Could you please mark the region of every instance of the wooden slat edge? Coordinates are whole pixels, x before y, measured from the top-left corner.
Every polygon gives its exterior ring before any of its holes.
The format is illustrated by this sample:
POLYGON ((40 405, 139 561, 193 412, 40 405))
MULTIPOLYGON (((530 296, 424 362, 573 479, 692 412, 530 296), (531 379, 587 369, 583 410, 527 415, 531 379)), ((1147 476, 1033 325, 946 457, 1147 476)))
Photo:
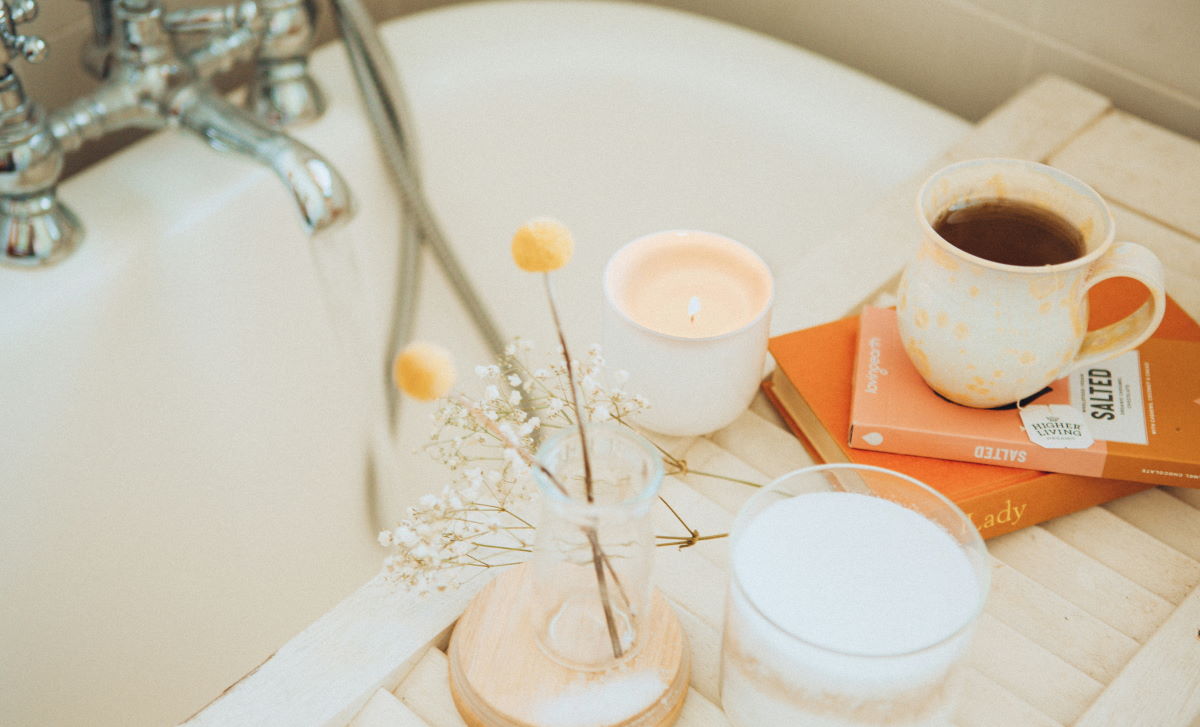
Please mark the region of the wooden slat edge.
POLYGON ((1107 97, 1060 76, 1048 74, 1040 77, 984 117, 973 131, 952 147, 944 157, 946 163, 977 157, 1000 155, 1043 162, 1097 121, 1113 107, 1107 97))
POLYGON ((986 611, 1018 632, 1025 635, 1100 683, 1109 683, 1140 647, 1137 642, 1087 613, 1077 606, 998 560, 993 559, 992 588, 986 611))
POLYGON ((374 578, 287 643, 256 671, 241 680, 213 703, 184 723, 188 727, 241 727, 285 725, 292 727, 343 727, 359 711, 378 688, 391 686, 400 680, 433 639, 453 623, 474 593, 490 579, 491 572, 482 573, 454 590, 419 597, 381 576, 374 578))
POLYGON ((964 667, 959 677, 962 681, 961 692, 954 721, 962 727, 1061 727, 1059 723, 971 667, 964 667))
POLYGON ((1200 615, 1200 587, 1192 592, 1159 629, 1131 659, 1108 687, 1076 723, 1078 727, 1123 727, 1136 724, 1155 725, 1159 727, 1187 727, 1200 717, 1200 615))
POLYGON ((1058 538, 1044 528, 1033 526, 992 540, 987 546, 993 556, 1127 636, 1139 642, 1145 642, 1175 609, 1173 604, 1058 538))
POLYGON ((428 727, 427 723, 418 716, 389 692, 381 688, 377 690, 364 707, 347 727, 428 727))
POLYGON ((1124 112, 1114 111, 1077 137, 1051 159, 1052 164, 1086 181, 1105 197, 1118 201, 1194 238, 1200 239, 1200 143, 1124 112))
POLYGON ((466 722, 459 713, 455 705, 449 681, 449 665, 447 654, 435 649, 429 649, 405 679, 394 691, 399 700, 432 727, 466 727, 466 722))
POLYGON ((1065 724, 1071 724, 1094 702, 1105 686, 1023 634, 985 612, 981 616, 966 663, 1014 695, 1051 717, 1065 724))

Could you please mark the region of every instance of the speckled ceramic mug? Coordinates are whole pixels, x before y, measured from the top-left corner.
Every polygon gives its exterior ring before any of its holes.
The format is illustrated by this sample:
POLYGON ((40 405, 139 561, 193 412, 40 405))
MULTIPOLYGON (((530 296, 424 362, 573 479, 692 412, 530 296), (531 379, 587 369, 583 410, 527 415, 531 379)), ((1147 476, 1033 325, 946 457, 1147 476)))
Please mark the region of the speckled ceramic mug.
POLYGON ((916 368, 931 387, 950 400, 972 407, 996 407, 1028 397, 1068 372, 1115 356, 1141 344, 1159 326, 1165 307, 1164 279, 1161 261, 1145 247, 1129 242, 1114 243, 1114 221, 1108 206, 1092 188, 1064 172, 1042 164, 1017 159, 977 159, 947 166, 926 180, 917 197, 917 213, 923 237, 916 255, 908 264, 898 289, 898 315, 901 338, 916 368), (1063 263, 1033 267, 998 263, 969 254, 944 240, 932 227, 942 213, 953 206, 994 199, 1029 203, 1056 213, 1082 233, 1084 255, 1063 263), (1152 293, 1146 303, 1127 317, 1101 329, 1088 331, 1088 290, 1099 281, 1114 277, 1134 277, 1152 293))

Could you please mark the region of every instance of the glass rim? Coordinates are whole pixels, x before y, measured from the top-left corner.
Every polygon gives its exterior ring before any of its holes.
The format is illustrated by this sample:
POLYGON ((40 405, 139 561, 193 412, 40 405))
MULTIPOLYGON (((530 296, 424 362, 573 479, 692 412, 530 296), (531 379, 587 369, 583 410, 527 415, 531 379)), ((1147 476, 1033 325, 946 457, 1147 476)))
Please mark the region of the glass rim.
MULTIPOLYGON (((962 636, 980 617, 988 599, 991 581, 991 570, 988 566, 988 553, 982 538, 970 518, 952 501, 937 490, 909 475, 882 467, 852 463, 831 463, 801 468, 786 473, 767 484, 744 503, 735 520, 730 531, 730 583, 755 613, 772 628, 785 637, 826 653, 856 658, 885 660, 913 656, 936 649, 962 636), (798 476, 822 472, 832 470, 855 470, 881 473, 909 482, 946 505, 969 526, 967 543, 962 543, 952 534, 957 544, 965 550, 976 550, 982 558, 978 564, 971 559, 972 570, 976 576, 978 591, 978 601, 963 621, 938 640, 917 648, 905 651, 875 652, 836 648, 798 635, 782 626, 764 612, 745 590, 740 581, 733 558, 741 534, 753 520, 745 521, 747 509, 755 498, 768 493, 779 493, 782 482, 798 476)), ((936 526, 944 530, 940 524, 933 522, 936 526)))
MULTIPOLYGON (((605 510, 627 510, 649 502, 658 495, 664 475, 661 455, 645 437, 627 426, 605 422, 591 422, 586 425, 587 437, 592 440, 598 431, 613 436, 632 445, 642 453, 649 462, 650 470, 647 474, 647 485, 633 495, 615 502, 591 503, 570 496, 562 492, 549 482, 539 467, 532 468, 533 477, 542 495, 549 500, 562 505, 600 511, 605 510)), ((579 428, 573 425, 556 433, 542 442, 534 457, 544 466, 543 456, 559 448, 566 442, 579 437, 579 428)))

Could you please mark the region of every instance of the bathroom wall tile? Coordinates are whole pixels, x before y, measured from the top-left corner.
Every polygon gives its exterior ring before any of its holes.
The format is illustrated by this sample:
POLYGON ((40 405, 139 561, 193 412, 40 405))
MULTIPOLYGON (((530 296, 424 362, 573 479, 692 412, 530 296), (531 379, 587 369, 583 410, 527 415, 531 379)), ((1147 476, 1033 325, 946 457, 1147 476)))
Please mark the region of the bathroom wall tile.
POLYGON ((1031 78, 1046 72, 1058 74, 1101 92, 1113 100, 1115 106, 1158 125, 1195 139, 1200 139, 1200 96, 1192 96, 1084 53, 1071 46, 1052 42, 1037 42, 1031 52, 1029 74, 1031 78))
MULTIPOLYGON (((28 95, 47 109, 59 108, 97 85, 97 80, 84 71, 80 59, 82 50, 91 37, 92 32, 90 18, 85 15, 79 15, 72 21, 60 26, 51 33, 40 34, 48 44, 49 52, 41 63, 33 64, 18 60, 12 63, 28 95)), ((87 8, 80 2, 78 7, 87 8)))
POLYGON ((1034 27, 1037 19, 1043 11, 1046 4, 1055 0, 958 0, 958 2, 971 5, 987 12, 993 13, 1010 21, 1029 27, 1034 27))
POLYGON ((86 3, 75 0, 40 0, 38 6, 39 10, 37 19, 29 24, 18 26, 19 32, 32 34, 46 37, 55 33, 67 26, 78 22, 85 17, 90 16, 90 10, 86 3))
POLYGON ((1138 74, 1153 82, 1164 84, 1193 97, 1200 97, 1200 43, 1196 42, 1196 35, 1200 28, 1200 2, 1192 0, 1111 0, 1102 3, 1091 0, 951 0, 955 2, 967 2, 994 13, 1039 35, 1046 41, 1053 39, 1118 68, 1138 74))
MULTIPOLYGON (((1071 25, 1062 6, 1086 7, 1105 6, 1102 14, 1136 22, 1122 14, 1140 5, 1129 0, 1099 3, 1071 0, 892 0, 888 2, 812 0, 803 3, 769 0, 738 5, 712 0, 658 0, 662 4, 719 17, 785 39, 852 66, 974 121, 1044 72, 1059 73, 1110 96, 1125 109, 1175 131, 1200 139, 1200 95, 1175 87, 1165 79, 1182 75, 1200 85, 1200 43, 1165 42, 1155 60, 1143 59, 1144 74, 1128 64, 1086 51, 1058 38, 1051 31, 1078 38, 1103 38, 1107 33, 1091 29, 1055 29, 1055 24, 1071 25)), ((1200 23, 1189 19, 1200 11, 1197 0, 1148 0, 1159 17, 1140 21, 1156 27, 1164 22, 1178 22, 1181 32, 1196 30, 1200 23)), ((1130 38, 1141 36, 1141 31, 1130 30, 1130 38)), ((1107 35, 1121 35, 1117 27, 1107 35)))
POLYGON ((1157 82, 1165 84, 1194 97, 1200 97, 1200 3, 1195 0, 1110 0, 1106 2, 1091 0, 1048 0, 1034 28, 1038 31, 1059 39, 1086 53, 1157 82))
MULTIPOLYGON (((1175 131, 1200 139, 1200 44, 1193 41, 1200 24, 1200 0, 952 0, 738 0, 640 0, 716 18, 797 44, 864 72, 966 118, 975 121, 1043 72, 1059 73, 1112 97, 1118 106, 1175 131)), ((94 81, 80 69, 79 54, 91 31, 89 5, 78 0, 41 0, 39 20, 21 29, 44 36, 51 46, 50 56, 38 67, 19 61, 15 64, 31 95, 48 108, 59 107, 94 86, 94 81)), ((363 0, 375 18, 381 20, 449 4, 458 0, 363 0)), ((121 140, 107 139, 71 156, 70 168, 76 168, 119 147, 121 140)), ((323 12, 319 36, 322 42, 336 38, 330 12, 323 12)), ((223 0, 163 0, 168 9, 206 5, 223 0)), ((245 76, 243 72, 223 79, 227 84, 245 76)))
MULTIPOLYGON (((895 0, 884 4, 867 0, 812 0, 802 3, 771 3, 772 12, 755 16, 761 24, 748 26, 780 37, 861 70, 967 118, 977 119, 1017 90, 1023 77, 1021 63, 1029 48, 1028 38, 1008 25, 991 22, 976 9, 939 0, 895 0), (967 32, 974 27, 982 32, 967 32)), ((669 5, 692 10, 696 0, 663 0, 669 5)))
POLYGON ((13 61, 12 66, 23 83, 27 93, 45 106, 52 108, 75 96, 83 89, 92 86, 91 79, 81 72, 79 54, 83 44, 91 35, 91 16, 87 4, 76 1, 45 2, 41 0, 38 19, 26 25, 18 26, 18 32, 39 36, 47 43, 48 51, 41 63, 31 64, 21 59, 13 61))

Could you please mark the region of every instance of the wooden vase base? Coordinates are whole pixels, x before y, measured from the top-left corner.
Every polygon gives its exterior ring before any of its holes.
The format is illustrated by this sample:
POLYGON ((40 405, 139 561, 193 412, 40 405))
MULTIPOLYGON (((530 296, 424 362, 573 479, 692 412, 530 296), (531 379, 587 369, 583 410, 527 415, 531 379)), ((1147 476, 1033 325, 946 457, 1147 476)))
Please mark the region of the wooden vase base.
POLYGON ((454 629, 449 650, 450 687, 457 709, 470 727, 562 727, 568 723, 582 727, 666 727, 676 722, 688 689, 689 659, 681 626, 675 613, 656 590, 652 596, 649 617, 645 619, 643 641, 639 651, 615 668, 600 672, 571 669, 549 658, 539 646, 531 619, 526 614, 530 569, 522 564, 499 577, 474 597, 454 629), (624 701, 637 700, 627 708, 624 701))

